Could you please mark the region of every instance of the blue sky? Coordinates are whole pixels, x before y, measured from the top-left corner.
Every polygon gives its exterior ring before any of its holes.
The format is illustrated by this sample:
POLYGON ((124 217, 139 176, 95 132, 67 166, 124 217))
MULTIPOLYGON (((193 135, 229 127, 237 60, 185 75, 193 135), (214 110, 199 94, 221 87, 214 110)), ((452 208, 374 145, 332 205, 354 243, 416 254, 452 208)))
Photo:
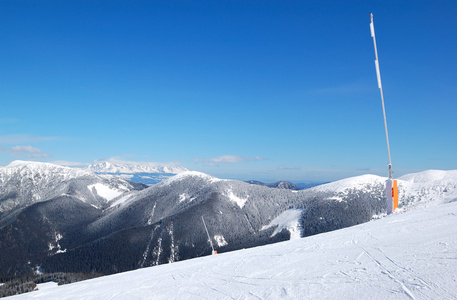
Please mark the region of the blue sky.
POLYGON ((56 1, 0 0, 0 165, 6 165, 13 160, 62 161, 84 163, 115 157, 127 160, 169 162, 224 178, 269 180, 324 181, 369 173, 387 176, 387 155, 380 96, 377 86, 369 14, 373 13, 387 114, 393 166, 396 175, 429 169, 457 169, 457 103, 457 17, 457 1, 98 1, 56 1))

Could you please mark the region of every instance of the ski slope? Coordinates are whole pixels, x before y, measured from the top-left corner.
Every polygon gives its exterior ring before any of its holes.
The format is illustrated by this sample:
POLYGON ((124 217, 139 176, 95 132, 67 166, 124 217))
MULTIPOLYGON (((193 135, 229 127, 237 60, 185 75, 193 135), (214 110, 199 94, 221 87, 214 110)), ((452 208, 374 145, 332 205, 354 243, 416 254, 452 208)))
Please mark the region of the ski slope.
POLYGON ((455 201, 450 203, 431 206, 398 213, 360 225, 310 237, 265 246, 226 253, 122 273, 62 286, 51 283, 39 286, 37 291, 12 297, 10 299, 280 299, 457 299, 457 289, 457 205, 455 201))

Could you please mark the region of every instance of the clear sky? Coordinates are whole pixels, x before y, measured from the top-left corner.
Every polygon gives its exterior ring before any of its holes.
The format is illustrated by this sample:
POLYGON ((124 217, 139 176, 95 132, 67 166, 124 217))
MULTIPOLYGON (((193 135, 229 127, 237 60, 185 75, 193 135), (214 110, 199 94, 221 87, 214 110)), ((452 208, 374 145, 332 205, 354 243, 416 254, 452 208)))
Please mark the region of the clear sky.
POLYGON ((369 27, 369 14, 373 13, 387 114, 393 166, 396 175, 429 169, 457 169, 457 1, 192 1, 109 0, 65 1, 0 0, 0 165, 6 165, 13 160, 61 161, 87 163, 112 157, 138 161, 175 162, 189 169, 205 172, 219 177, 241 179, 311 181, 333 180, 368 173, 387 176, 387 153, 380 96, 375 73, 373 44, 369 27))

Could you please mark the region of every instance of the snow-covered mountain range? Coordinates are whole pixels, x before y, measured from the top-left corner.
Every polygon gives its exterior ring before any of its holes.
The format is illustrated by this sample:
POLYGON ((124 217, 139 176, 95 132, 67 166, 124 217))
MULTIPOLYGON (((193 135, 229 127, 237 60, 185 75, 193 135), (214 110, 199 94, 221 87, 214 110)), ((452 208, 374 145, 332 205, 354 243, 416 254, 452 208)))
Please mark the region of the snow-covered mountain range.
POLYGON ((87 169, 95 173, 158 173, 162 173, 177 174, 188 170, 182 167, 163 164, 152 162, 135 162, 116 160, 112 160, 108 161, 103 161, 90 165, 87 169))
MULTIPOLYGON (((40 163, 17 162, 0 169, 1 186, 0 195, 0 255, 0 275, 18 275, 33 272, 76 272, 109 274, 202 256, 212 252, 201 219, 204 216, 212 242, 218 252, 225 252, 317 234, 367 222, 385 216, 384 190, 386 178, 370 175, 355 177, 299 191, 271 188, 239 181, 219 179, 203 173, 186 171, 153 186, 135 185, 119 177, 93 174, 89 172, 40 163)), ((456 201, 457 197, 457 171, 428 171, 399 178, 400 203, 399 212, 456 201)))
POLYGON ((182 172, 189 171, 185 168, 172 164, 164 164, 152 162, 135 162, 116 159, 109 159, 111 160, 98 162, 87 167, 88 171, 98 174, 116 175, 137 183, 151 184, 155 184, 182 172))

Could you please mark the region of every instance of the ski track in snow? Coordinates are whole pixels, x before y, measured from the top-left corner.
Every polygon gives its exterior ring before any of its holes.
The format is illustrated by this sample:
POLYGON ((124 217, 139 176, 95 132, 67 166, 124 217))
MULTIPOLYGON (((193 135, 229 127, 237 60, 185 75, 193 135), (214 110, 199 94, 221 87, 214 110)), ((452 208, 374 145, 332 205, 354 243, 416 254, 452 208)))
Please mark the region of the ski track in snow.
POLYGON ((402 213, 396 213, 381 219, 356 226, 305 238, 259 247, 204 257, 127 272, 62 286, 48 287, 34 292, 11 297, 10 299, 226 299, 431 299, 457 299, 457 236, 454 231, 457 226, 457 202, 402 213))

